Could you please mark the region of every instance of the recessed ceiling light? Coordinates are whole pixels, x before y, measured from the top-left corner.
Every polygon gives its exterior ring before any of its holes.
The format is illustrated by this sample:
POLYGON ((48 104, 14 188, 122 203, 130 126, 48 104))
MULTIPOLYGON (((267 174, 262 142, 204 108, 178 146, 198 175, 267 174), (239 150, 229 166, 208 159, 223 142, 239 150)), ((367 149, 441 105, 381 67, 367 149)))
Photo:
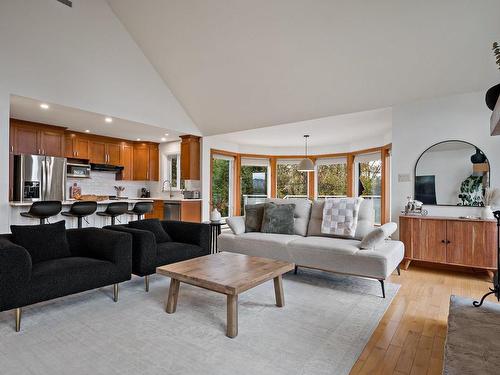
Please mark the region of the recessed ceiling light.
POLYGON ((91 131, 87 129, 87 130, 84 131, 87 133, 89 133, 91 131))
POLYGON ((105 120, 106 123, 110 123, 114 120, 110 117, 106 117, 105 120))
POLYGON ((167 136, 170 134, 166 133, 163 135, 167 136))
POLYGON ((163 136, 161 139, 162 142, 165 142, 166 140, 165 136, 164 138, 163 136))
POLYGON ((137 138, 137 141, 141 141, 141 139, 139 138, 137 138))
POLYGON ((44 103, 42 103, 41 105, 40 103, 40 108, 44 109, 48 109, 50 108, 48 104, 44 103))

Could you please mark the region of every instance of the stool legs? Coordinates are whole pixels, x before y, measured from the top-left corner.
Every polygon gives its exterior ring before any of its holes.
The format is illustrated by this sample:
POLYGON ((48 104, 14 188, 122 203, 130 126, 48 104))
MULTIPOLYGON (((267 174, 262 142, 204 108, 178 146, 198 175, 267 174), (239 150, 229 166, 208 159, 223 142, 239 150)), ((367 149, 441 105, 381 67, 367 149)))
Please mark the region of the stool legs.
POLYGON ((116 221, 115 216, 112 216, 111 219, 111 225, 115 225, 116 221))
POLYGON ((82 217, 78 217, 77 219, 78 223, 78 227, 80 230, 83 226, 82 219, 83 219, 82 217))

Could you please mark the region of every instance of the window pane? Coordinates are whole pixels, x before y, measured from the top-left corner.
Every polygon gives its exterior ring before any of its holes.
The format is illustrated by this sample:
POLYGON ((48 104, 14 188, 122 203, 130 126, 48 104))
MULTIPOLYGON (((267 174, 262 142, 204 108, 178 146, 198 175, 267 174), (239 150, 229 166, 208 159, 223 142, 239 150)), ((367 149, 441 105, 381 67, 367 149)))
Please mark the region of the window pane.
POLYGON ((374 160, 372 161, 362 162, 358 163, 358 195, 366 198, 367 199, 373 199, 375 212, 375 223, 381 223, 381 174, 382 164, 381 160, 374 160))
POLYGON ((347 166, 346 162, 341 164, 319 165, 317 166, 318 190, 318 197, 333 196, 347 196, 347 166))
POLYGON ((171 160, 171 183, 173 188, 177 188, 177 163, 178 161, 177 156, 173 156, 171 160))
POLYGON ((267 198, 268 176, 268 168, 263 166, 250 166, 246 165, 241 167, 241 206, 242 214, 244 214, 244 207, 248 204, 254 204, 263 202, 267 198))
POLYGON ((224 218, 229 216, 230 194, 230 176, 231 164, 230 160, 218 159, 213 158, 213 163, 212 188, 212 203, 213 207, 218 209, 218 210, 224 218))
POLYGON ((299 164, 277 164, 277 198, 293 197, 302 197, 307 198, 307 172, 299 172, 297 169, 299 164))

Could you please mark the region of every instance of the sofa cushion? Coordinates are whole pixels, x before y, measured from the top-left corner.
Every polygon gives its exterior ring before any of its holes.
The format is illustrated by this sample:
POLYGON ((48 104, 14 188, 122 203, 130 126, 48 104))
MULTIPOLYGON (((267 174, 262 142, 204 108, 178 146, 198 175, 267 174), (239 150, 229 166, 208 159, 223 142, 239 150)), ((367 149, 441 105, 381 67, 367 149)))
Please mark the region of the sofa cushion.
POLYGON ((265 203, 264 208, 264 215, 263 215, 261 232, 265 233, 286 234, 294 234, 294 216, 295 204, 278 205, 274 203, 265 203))
POLYGON ((169 242, 173 240, 171 238, 162 226, 159 219, 144 219, 146 220, 130 221, 128 224, 131 228, 149 231, 153 233, 155 237, 157 243, 169 242))
POLYGON ((307 199, 303 199, 297 198, 289 199, 271 198, 266 200, 266 202, 270 202, 278 204, 295 204, 294 217, 294 234, 302 236, 307 236, 308 226, 311 210, 311 201, 307 199))
POLYGON ((69 247, 66 235, 65 220, 51 224, 35 225, 25 225, 21 226, 15 225, 11 225, 12 238, 12 242, 25 248, 29 253, 32 259, 33 264, 53 259, 62 258, 72 256, 69 247))
POLYGON ((384 231, 381 227, 376 227, 378 228, 375 228, 363 238, 359 245, 359 248, 365 250, 370 250, 375 248, 379 246, 384 243, 386 236, 385 232, 384 231))
POLYGON ((297 235, 289 235, 253 232, 251 233, 244 233, 239 235, 235 235, 232 233, 222 233, 218 238, 218 247, 220 251, 225 251, 246 254, 246 255, 263 257, 273 259, 279 259, 291 262, 292 260, 288 253, 287 246, 292 241, 302 237, 297 235))
POLYGON ((384 279, 389 276, 402 260, 404 255, 404 246, 402 242, 398 241, 386 241, 380 246, 372 251, 359 250, 359 245, 360 241, 353 239, 349 239, 318 237, 301 237, 290 242, 287 247, 289 255, 296 264, 336 272, 371 277, 379 279, 384 279))
POLYGON ((226 222, 233 233, 237 235, 240 234, 245 233, 246 226, 245 225, 245 217, 243 216, 234 216, 226 218, 226 222))
MULTIPOLYGON (((360 240, 373 229, 374 221, 373 201, 370 199, 364 199, 360 205, 358 215, 358 221, 355 233, 354 238, 360 240)), ((328 234, 324 234, 321 232, 321 228, 323 216, 324 200, 316 200, 312 203, 310 219, 308 225, 307 236, 315 236, 330 237, 343 238, 345 237, 328 234)))
POLYGON ((261 230, 265 206, 264 202, 259 204, 249 205, 245 205, 245 232, 260 232, 261 230))
POLYGON ((199 246, 190 244, 175 242, 166 242, 162 243, 157 243, 157 255, 156 264, 159 266, 186 260, 201 256, 206 254, 203 248, 199 246))

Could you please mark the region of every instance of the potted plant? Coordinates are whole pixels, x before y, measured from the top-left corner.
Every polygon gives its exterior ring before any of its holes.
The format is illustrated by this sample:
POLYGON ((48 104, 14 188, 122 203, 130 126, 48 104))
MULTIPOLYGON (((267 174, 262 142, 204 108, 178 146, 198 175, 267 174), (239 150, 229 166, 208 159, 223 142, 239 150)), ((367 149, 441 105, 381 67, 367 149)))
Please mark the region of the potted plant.
MULTIPOLYGON (((489 109, 493 111, 500 95, 500 83, 490 88, 486 93, 485 100, 487 105, 489 109)), ((500 69, 500 45, 498 42, 494 42, 492 48, 496 61, 497 66, 498 64, 498 69, 500 69)))

